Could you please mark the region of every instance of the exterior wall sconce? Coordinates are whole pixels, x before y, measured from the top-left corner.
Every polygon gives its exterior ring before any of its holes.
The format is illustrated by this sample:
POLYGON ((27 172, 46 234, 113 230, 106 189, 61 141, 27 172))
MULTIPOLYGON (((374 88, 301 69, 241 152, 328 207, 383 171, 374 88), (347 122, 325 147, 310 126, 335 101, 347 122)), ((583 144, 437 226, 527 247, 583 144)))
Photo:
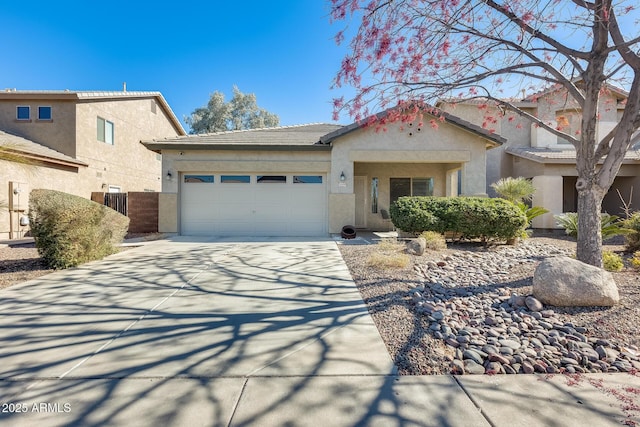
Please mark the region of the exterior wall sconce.
POLYGON ((343 171, 342 171, 339 178, 340 182, 345 182, 346 178, 346 177, 343 171))
POLYGON ((166 179, 169 181, 172 181, 173 177, 173 175, 171 171, 169 171, 171 170, 167 171, 166 179))

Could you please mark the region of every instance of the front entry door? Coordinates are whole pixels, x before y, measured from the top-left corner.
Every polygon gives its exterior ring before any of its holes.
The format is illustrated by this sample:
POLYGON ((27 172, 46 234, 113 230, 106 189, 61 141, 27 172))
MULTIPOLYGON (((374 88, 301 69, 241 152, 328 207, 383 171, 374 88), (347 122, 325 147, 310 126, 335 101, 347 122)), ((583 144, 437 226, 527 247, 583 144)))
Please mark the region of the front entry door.
POLYGON ((357 228, 366 228, 366 193, 366 176, 355 176, 354 179, 355 208, 355 222, 354 226, 357 228))

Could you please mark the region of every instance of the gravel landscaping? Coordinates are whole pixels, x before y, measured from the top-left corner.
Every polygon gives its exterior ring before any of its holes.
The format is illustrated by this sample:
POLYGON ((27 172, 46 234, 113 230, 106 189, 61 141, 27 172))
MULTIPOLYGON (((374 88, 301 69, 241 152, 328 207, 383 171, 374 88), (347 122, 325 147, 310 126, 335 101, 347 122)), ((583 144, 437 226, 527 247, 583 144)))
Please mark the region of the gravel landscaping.
POLYGON ((11 246, 0 245, 0 289, 38 277, 52 272, 41 259, 33 242, 27 244, 11 246))
MULTIPOLYGON (((551 235, 531 238, 515 246, 499 245, 486 247, 473 243, 449 244, 446 250, 428 251, 422 256, 410 256, 409 266, 405 268, 380 268, 370 263, 371 256, 378 251, 377 245, 341 244, 340 248, 344 258, 394 361, 403 375, 445 374, 483 374, 611 372, 634 372, 640 368, 640 273, 630 268, 613 274, 620 293, 620 304, 609 308, 545 307, 530 296, 533 273, 540 261, 548 256, 571 255, 575 253, 575 242, 551 235)), ((608 244, 604 249, 621 252, 624 247, 619 244, 608 244)))

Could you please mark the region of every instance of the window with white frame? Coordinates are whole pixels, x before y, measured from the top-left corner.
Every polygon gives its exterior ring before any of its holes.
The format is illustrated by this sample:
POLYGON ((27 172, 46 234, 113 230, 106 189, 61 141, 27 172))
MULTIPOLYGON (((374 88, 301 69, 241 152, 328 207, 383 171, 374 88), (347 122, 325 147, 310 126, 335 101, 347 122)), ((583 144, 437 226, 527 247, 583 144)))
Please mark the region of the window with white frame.
POLYGON ((19 120, 30 120, 30 106, 17 106, 16 109, 16 119, 19 120))
POLYGON ((38 120, 48 121, 52 120, 52 107, 50 106, 38 106, 38 120))
POLYGON ((98 117, 97 120, 97 137, 98 141, 104 142, 113 146, 114 142, 114 124, 108 120, 98 117))

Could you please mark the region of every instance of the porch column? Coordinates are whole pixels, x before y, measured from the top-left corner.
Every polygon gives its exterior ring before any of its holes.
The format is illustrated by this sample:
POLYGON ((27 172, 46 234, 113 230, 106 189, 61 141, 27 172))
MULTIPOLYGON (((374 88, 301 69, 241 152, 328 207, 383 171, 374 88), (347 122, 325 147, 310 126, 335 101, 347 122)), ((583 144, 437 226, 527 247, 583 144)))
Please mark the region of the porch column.
POLYGON ((563 176, 551 176, 543 175, 533 177, 532 182, 536 190, 533 197, 532 202, 532 206, 540 206, 550 211, 550 212, 534 219, 532 223, 533 228, 543 228, 550 229, 559 228, 556 224, 554 215, 558 215, 563 213, 563 176))
POLYGON ((460 168, 452 169, 446 171, 446 197, 453 197, 458 196, 458 172, 460 168))

